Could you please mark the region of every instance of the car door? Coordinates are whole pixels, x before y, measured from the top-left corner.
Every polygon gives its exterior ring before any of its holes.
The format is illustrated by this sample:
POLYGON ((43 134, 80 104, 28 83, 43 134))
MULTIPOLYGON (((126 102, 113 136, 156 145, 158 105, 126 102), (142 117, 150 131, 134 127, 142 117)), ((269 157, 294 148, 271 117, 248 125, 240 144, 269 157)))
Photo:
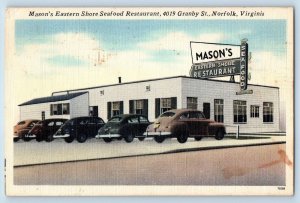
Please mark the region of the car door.
POLYGON ((187 126, 188 128, 189 133, 190 135, 194 135, 196 133, 195 128, 195 122, 192 118, 191 120, 190 113, 191 112, 185 112, 181 114, 179 118, 179 122, 181 122, 187 126))
POLYGON ((209 120, 205 118, 205 117, 202 113, 197 111, 198 112, 193 112, 193 117, 195 117, 196 121, 197 135, 208 135, 208 126, 209 120))
POLYGON ((148 119, 144 116, 139 116, 139 120, 138 131, 139 136, 142 136, 143 134, 146 130, 146 129, 150 123, 149 123, 148 119))
POLYGON ((44 127, 43 136, 48 137, 48 135, 52 135, 51 134, 55 129, 55 121, 53 120, 51 120, 47 122, 44 127))
POLYGON ((88 119, 88 124, 89 134, 88 132, 89 136, 95 136, 97 134, 98 130, 97 118, 96 117, 92 117, 88 119))
POLYGON ((138 135, 139 135, 139 121, 138 116, 132 116, 128 118, 128 126, 130 130, 135 136, 138 135))
POLYGON ((52 133, 51 131, 52 135, 57 132, 57 131, 64 123, 64 121, 62 120, 57 120, 55 123, 55 128, 54 126, 52 133))

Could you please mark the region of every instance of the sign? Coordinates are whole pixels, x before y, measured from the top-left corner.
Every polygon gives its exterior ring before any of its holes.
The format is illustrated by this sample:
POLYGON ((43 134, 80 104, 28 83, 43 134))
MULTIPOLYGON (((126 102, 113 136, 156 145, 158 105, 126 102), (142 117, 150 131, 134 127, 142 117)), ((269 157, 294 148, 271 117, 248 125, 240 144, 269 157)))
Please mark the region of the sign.
POLYGON ((217 77, 240 74, 240 60, 238 57, 237 59, 227 60, 217 61, 213 62, 209 62, 198 64, 192 65, 190 72, 190 76, 193 77, 200 78, 217 77))
POLYGON ((224 44, 209 43, 203 42, 190 42, 192 59, 192 63, 195 64, 214 61, 232 59, 239 58, 240 56, 240 45, 224 44))
POLYGON ((240 86, 241 90, 245 90, 247 89, 248 77, 248 47, 247 40, 242 40, 240 48, 240 86))

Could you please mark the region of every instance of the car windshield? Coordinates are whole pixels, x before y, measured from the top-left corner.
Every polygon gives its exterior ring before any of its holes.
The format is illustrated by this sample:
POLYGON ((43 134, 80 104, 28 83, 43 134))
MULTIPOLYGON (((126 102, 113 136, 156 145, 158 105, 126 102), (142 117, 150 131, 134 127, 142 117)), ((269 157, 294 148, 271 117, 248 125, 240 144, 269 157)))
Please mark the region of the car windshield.
POLYGON ((120 122, 122 119, 122 117, 115 117, 111 118, 108 122, 120 122))
POLYGON ((176 114, 173 112, 166 112, 162 114, 161 113, 160 117, 172 117, 176 114))

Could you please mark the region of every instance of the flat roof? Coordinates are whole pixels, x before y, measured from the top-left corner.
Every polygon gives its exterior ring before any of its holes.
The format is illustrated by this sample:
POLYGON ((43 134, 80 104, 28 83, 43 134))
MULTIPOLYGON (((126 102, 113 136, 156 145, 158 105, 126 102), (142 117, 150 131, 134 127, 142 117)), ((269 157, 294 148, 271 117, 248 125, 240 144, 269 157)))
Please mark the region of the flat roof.
POLYGON ((84 94, 88 92, 80 92, 78 93, 73 93, 61 95, 45 97, 37 98, 31 100, 18 105, 18 106, 22 106, 36 104, 52 102, 61 101, 69 100, 84 94))
MULTIPOLYGON (((218 82, 235 84, 239 84, 239 82, 233 82, 220 80, 212 79, 201 79, 192 77, 184 76, 173 76, 169 77, 158 78, 143 80, 127 82, 122 83, 118 83, 107 85, 96 86, 84 88, 74 89, 53 92, 52 95, 56 93, 61 93, 66 92, 77 91, 93 89, 100 88, 115 86, 122 85, 132 84, 136 83, 149 82, 154 81, 171 79, 178 78, 183 78, 197 80, 209 81, 218 82)), ((271 88, 275 88, 279 89, 279 87, 262 85, 254 84, 249 84, 247 85, 255 86, 271 88)))

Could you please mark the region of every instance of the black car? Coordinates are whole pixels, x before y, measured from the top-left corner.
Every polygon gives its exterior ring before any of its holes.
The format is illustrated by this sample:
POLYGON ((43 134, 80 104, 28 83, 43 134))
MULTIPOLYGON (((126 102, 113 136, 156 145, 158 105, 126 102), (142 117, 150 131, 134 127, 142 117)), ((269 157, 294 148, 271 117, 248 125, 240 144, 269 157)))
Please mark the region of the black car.
POLYGON ((34 125, 32 129, 24 136, 24 141, 28 141, 32 139, 35 139, 39 142, 44 140, 48 142, 51 142, 53 139, 53 135, 67 120, 68 119, 52 118, 51 119, 47 119, 40 121, 34 125))
POLYGON ((120 139, 124 138, 126 142, 131 143, 136 136, 141 141, 145 139, 143 135, 148 125, 150 124, 146 116, 142 115, 130 114, 125 114, 123 115, 118 115, 113 117, 99 130, 97 136, 96 134, 96 138, 103 138, 105 142, 109 142, 113 139, 120 139))
POLYGON ((105 124, 103 120, 101 118, 97 117, 77 117, 69 120, 55 133, 53 137, 56 138, 64 138, 64 139, 67 143, 71 143, 74 139, 78 139, 76 140, 81 143, 85 142, 88 138, 95 137, 95 136, 100 128, 105 124))

